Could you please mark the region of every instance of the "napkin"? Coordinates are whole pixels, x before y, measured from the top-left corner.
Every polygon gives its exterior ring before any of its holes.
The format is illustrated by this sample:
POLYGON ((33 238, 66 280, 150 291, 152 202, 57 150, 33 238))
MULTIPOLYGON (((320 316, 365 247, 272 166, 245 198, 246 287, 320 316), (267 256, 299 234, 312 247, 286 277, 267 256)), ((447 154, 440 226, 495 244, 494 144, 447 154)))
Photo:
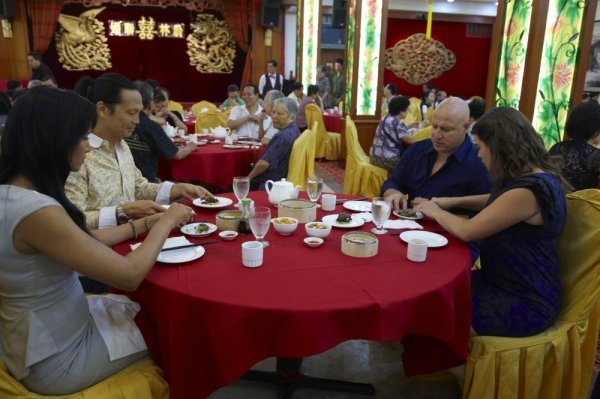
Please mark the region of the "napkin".
POLYGON ((102 338, 106 345, 109 355, 110 360, 113 361, 147 349, 146 345, 140 331, 133 320, 135 316, 140 310, 140 305, 132 301, 128 297, 121 295, 110 294, 106 295, 91 295, 86 297, 89 307, 90 313, 102 338))
POLYGON ((397 219, 399 220, 389 220, 385 222, 383 226, 384 228, 395 229, 424 229, 421 225, 416 222, 412 220, 403 220, 397 219))
POLYGON ((373 219, 373 217, 371 213, 369 212, 363 212, 361 213, 356 213, 351 215, 352 218, 355 219, 361 219, 365 221, 366 222, 371 222, 373 219))
MULTIPOLYGON (((162 247, 163 249, 172 247, 185 245, 192 244, 186 237, 182 236, 177 236, 179 237, 172 237, 167 239, 162 247)), ((138 248, 141 244, 142 243, 138 243, 134 244, 131 244, 130 247, 131 247, 132 251, 138 248)))

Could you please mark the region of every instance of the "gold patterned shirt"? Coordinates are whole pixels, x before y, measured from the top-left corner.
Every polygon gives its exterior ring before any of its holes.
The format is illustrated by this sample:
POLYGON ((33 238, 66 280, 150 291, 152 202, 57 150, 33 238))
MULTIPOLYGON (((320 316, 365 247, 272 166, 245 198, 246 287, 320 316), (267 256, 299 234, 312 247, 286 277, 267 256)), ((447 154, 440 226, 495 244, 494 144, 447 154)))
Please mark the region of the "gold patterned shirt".
POLYGON ((154 200, 159 203, 164 204, 169 203, 171 189, 174 183, 166 182, 161 184, 151 183, 145 179, 135 165, 133 157, 127 144, 123 141, 117 143, 114 154, 109 147, 109 143, 96 135, 90 133, 89 138, 91 149, 86 156, 85 161, 79 171, 70 173, 65 186, 66 193, 70 200, 85 214, 87 227, 91 229, 111 227, 116 225, 116 206, 138 200, 154 200))

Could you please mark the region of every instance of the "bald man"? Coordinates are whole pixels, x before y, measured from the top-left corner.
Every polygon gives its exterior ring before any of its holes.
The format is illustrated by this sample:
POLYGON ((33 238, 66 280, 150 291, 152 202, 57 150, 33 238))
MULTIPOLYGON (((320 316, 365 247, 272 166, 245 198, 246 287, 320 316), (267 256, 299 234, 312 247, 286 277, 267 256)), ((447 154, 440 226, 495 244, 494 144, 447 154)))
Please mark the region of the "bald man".
POLYGON ((424 199, 430 199, 434 197, 454 197, 490 193, 491 187, 486 168, 477 155, 478 151, 466 134, 469 126, 469 109, 466 102, 456 97, 450 97, 439 104, 433 114, 431 139, 417 142, 411 145, 402 157, 392 175, 382 186, 381 193, 388 201, 392 202, 395 210, 405 209, 409 200, 415 205, 424 199))

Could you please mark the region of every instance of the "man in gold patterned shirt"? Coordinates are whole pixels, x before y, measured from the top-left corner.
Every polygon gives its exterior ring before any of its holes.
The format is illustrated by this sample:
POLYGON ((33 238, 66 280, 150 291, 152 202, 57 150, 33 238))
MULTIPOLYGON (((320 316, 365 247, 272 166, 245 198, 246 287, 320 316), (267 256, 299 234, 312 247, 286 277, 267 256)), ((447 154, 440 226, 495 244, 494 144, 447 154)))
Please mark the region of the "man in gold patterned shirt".
POLYGON ((89 136, 90 150, 81 169, 77 172, 71 172, 66 184, 65 190, 70 200, 84 212, 88 228, 105 228, 125 223, 130 219, 137 219, 153 214, 166 211, 161 205, 182 197, 193 199, 208 194, 204 188, 190 184, 165 182, 158 184, 148 182, 136 167, 129 148, 123 139, 131 135, 139 121, 139 113, 143 107, 140 93, 132 82, 124 76, 113 73, 107 73, 96 79, 90 94, 90 100, 96 104, 97 115, 95 123, 89 136))

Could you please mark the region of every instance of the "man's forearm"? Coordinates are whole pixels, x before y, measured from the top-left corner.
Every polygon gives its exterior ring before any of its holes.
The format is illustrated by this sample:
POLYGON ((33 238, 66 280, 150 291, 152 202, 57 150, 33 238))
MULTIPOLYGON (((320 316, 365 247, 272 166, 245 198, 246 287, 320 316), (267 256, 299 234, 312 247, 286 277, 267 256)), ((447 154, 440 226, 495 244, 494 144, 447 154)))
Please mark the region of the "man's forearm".
POLYGON ((261 159, 255 165, 248 177, 251 180, 265 172, 269 167, 270 165, 269 163, 261 159))

